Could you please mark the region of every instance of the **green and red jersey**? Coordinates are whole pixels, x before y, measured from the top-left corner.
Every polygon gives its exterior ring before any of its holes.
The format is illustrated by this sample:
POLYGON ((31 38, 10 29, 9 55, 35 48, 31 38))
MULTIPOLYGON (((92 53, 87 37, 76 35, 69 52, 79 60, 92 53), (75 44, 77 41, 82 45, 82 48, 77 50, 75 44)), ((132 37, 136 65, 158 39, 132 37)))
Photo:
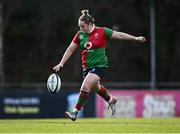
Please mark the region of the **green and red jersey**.
POLYGON ((82 67, 84 68, 101 67, 108 67, 108 60, 105 51, 107 39, 111 38, 111 36, 113 32, 111 29, 107 28, 98 27, 94 27, 94 29, 89 33, 83 33, 82 31, 78 31, 73 39, 73 42, 78 45, 81 49, 82 63, 82 67))

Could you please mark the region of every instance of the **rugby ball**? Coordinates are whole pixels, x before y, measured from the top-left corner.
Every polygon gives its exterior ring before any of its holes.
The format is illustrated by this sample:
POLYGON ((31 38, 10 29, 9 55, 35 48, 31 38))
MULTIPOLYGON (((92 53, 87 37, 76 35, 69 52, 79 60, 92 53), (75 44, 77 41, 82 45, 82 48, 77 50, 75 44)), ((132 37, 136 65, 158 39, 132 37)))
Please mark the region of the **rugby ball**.
POLYGON ((55 94, 58 93, 61 87, 61 80, 58 74, 55 73, 51 74, 48 78, 47 83, 47 87, 48 91, 55 94))

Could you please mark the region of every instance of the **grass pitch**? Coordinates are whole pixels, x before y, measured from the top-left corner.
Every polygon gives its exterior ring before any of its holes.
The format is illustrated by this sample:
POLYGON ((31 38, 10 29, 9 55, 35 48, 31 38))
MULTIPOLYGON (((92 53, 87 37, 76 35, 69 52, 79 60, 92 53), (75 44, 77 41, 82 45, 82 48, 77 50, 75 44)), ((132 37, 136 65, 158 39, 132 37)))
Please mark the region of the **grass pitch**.
POLYGON ((123 118, 80 118, 74 122, 68 119, 0 119, 0 133, 180 133, 180 118, 155 118, 151 119, 137 118, 129 118, 131 119, 123 118))

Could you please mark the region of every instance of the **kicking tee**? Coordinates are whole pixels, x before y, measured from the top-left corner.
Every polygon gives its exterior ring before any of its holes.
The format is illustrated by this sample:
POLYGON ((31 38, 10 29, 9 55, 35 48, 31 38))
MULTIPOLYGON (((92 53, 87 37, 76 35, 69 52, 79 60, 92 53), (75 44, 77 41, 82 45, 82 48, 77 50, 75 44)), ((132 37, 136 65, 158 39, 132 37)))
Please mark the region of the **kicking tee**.
POLYGON ((107 39, 109 39, 111 36, 113 32, 111 29, 107 28, 98 27, 94 27, 94 29, 89 33, 83 33, 82 31, 78 31, 74 37, 73 40, 74 43, 78 45, 78 46, 81 50, 81 54, 82 66, 84 68, 101 67, 108 67, 108 60, 105 51, 107 39))

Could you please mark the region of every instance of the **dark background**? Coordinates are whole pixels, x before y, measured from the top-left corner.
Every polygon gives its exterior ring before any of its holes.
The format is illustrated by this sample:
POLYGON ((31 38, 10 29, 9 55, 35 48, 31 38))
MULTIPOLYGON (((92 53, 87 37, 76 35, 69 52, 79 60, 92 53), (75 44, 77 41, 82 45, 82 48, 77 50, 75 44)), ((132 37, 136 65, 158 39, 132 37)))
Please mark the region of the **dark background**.
MULTIPOLYGON (((104 80, 106 82, 150 82, 150 2, 147 0, 113 0, 109 1, 101 0, 22 0, 2 0, 3 32, 3 65, 5 77, 5 83, 24 82, 42 82, 46 81, 49 74, 52 73, 52 69, 60 60, 62 56, 78 29, 77 22, 82 9, 89 9, 90 13, 95 19, 95 24, 98 26, 103 26, 138 36, 142 35, 147 38, 147 42, 142 45, 135 42, 123 41, 117 41, 109 40, 107 46, 107 54, 109 58, 109 70, 104 80)), ((180 65, 179 61, 180 55, 179 51, 180 49, 180 38, 180 18, 179 14, 180 4, 180 0, 164 0, 162 1, 155 1, 156 45, 156 69, 157 82, 180 82, 180 65)), ((63 82, 81 82, 82 78, 81 69, 81 60, 80 51, 78 50, 71 58, 60 73, 63 82)))

